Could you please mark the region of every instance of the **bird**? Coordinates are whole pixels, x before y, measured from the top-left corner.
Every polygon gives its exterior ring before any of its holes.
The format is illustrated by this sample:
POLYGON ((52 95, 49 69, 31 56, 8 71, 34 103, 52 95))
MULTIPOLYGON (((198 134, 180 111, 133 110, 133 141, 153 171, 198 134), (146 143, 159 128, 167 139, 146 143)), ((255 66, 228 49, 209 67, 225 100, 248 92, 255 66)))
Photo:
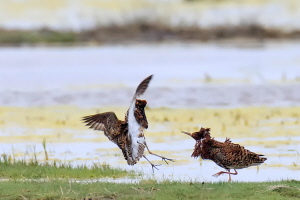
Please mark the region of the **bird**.
POLYGON ((194 151, 191 156, 196 158, 200 156, 202 159, 206 159, 214 161, 217 165, 225 169, 227 171, 220 171, 212 176, 217 177, 223 174, 228 174, 229 176, 228 182, 232 181, 231 180, 231 175, 238 175, 236 169, 240 169, 258 165, 262 164, 267 158, 260 154, 257 154, 246 149, 242 146, 238 144, 232 143, 230 139, 226 137, 225 142, 218 141, 211 137, 210 132, 210 128, 204 128, 202 126, 198 132, 191 133, 182 131, 182 133, 186 134, 190 136, 196 140, 194 151), (233 168, 234 173, 229 172, 233 168))
POLYGON ((100 131, 103 131, 105 136, 111 141, 115 143, 121 150, 126 161, 128 165, 133 165, 143 157, 151 164, 154 173, 154 168, 158 170, 157 166, 150 162, 144 154, 145 146, 148 151, 150 155, 151 154, 159 157, 168 164, 167 160, 168 161, 175 161, 173 160, 156 154, 150 151, 147 145, 146 140, 144 135, 144 131, 148 128, 148 123, 147 118, 145 112, 145 108, 147 104, 147 100, 136 99, 140 96, 146 91, 147 87, 153 76, 152 74, 146 78, 139 84, 131 101, 130 106, 125 115, 125 120, 119 120, 113 111, 107 112, 86 116, 82 118, 84 123, 92 129, 100 131))

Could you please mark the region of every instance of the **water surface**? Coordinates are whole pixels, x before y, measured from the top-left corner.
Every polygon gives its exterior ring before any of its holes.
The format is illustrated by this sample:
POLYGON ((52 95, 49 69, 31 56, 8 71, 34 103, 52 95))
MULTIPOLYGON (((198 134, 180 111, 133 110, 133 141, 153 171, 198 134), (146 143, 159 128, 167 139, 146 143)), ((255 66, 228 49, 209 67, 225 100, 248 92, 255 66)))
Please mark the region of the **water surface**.
POLYGON ((42 141, 46 138, 48 151, 51 160, 55 159, 76 164, 106 163, 119 167, 143 172, 143 178, 148 178, 190 181, 227 181, 227 175, 216 178, 211 176, 222 169, 210 161, 200 161, 190 157, 195 141, 180 133, 181 130, 194 131, 203 126, 211 127, 217 140, 224 141, 226 136, 232 138, 233 142, 245 145, 248 149, 266 155, 268 159, 266 163, 258 167, 252 167, 238 171, 239 175, 232 177, 236 181, 267 181, 287 179, 299 179, 299 134, 299 113, 300 47, 299 43, 282 42, 284 43, 266 43, 247 46, 220 44, 173 44, 151 45, 50 48, 46 47, 0 48, 0 92, 1 116, 0 123, 1 153, 13 154, 18 158, 30 159, 31 155, 36 151, 40 160, 44 160, 42 141), (149 108, 147 112, 150 127, 145 134, 151 150, 176 160, 168 165, 155 156, 149 156, 150 160, 162 166, 153 174, 150 165, 143 159, 132 167, 127 165, 119 149, 100 132, 89 130, 80 121, 80 116, 114 110, 120 118, 124 116, 137 84, 150 74, 154 74, 154 78, 143 98, 147 99, 149 108), (204 110, 208 108, 217 110, 204 110))

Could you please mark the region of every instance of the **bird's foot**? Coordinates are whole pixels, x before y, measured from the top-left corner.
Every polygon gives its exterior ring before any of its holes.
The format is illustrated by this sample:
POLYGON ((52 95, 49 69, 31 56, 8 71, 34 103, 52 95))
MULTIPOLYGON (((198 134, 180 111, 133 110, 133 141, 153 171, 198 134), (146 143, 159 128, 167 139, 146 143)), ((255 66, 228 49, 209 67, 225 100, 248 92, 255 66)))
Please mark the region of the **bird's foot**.
POLYGON ((172 162, 176 162, 172 159, 170 159, 165 157, 161 157, 163 162, 164 160, 168 165, 169 163, 168 164, 167 160, 172 162))
POLYGON ((155 165, 151 163, 153 174, 154 172, 154 167, 156 170, 160 170, 156 167, 161 165, 155 165))
POLYGON ((145 155, 142 156, 149 162, 150 165, 151 163, 153 174, 154 172, 154 168, 158 170, 160 170, 155 166, 159 166, 161 165, 156 165, 149 161, 145 155))
POLYGON ((228 173, 227 172, 221 171, 217 173, 213 175, 213 176, 217 178, 219 176, 224 173, 228 173))

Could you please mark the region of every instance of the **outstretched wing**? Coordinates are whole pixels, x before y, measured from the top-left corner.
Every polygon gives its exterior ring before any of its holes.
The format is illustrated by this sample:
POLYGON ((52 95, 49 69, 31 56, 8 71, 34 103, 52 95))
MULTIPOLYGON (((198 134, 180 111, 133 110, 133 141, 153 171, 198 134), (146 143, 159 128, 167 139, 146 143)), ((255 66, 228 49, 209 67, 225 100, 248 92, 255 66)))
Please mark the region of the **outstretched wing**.
POLYGON ((106 113, 102 113, 83 117, 83 120, 89 128, 91 128, 95 130, 104 131, 104 134, 121 149, 125 159, 127 160, 128 164, 132 165, 136 163, 132 161, 131 154, 128 149, 128 139, 127 135, 128 129, 127 125, 128 124, 123 121, 118 120, 114 112, 104 112, 106 113))
POLYGON ((139 84, 133 97, 133 101, 132 99, 133 103, 134 101, 137 97, 141 95, 145 92, 147 88, 149 83, 151 80, 153 76, 154 75, 151 75, 146 78, 139 84))
POLYGON ((85 122, 87 127, 88 125, 89 127, 95 130, 103 131, 107 131, 113 128, 113 127, 116 123, 118 120, 118 119, 114 112, 104 112, 106 113, 102 113, 88 116, 83 117, 84 124, 85 122))

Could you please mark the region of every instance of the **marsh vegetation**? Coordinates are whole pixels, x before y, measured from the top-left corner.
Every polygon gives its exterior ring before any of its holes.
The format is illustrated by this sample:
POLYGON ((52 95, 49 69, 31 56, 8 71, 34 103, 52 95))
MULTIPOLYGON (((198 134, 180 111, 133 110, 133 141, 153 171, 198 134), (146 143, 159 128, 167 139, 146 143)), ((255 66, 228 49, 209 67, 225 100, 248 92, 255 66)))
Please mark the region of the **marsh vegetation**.
POLYGON ((292 199, 296 199, 300 198, 300 182, 295 180, 275 182, 253 183, 238 183, 240 182, 227 183, 181 182, 163 182, 159 183, 155 181, 146 181, 139 184, 120 184, 97 182, 93 183, 89 182, 81 183, 70 181, 60 181, 12 181, 0 182, 0 197, 4 200, 30 199, 34 200, 41 199, 79 199, 84 200, 88 199, 92 200, 109 199, 174 199, 220 199, 221 196, 224 199, 261 199, 265 200, 274 199, 281 200, 292 199))
POLYGON ((36 156, 32 158, 19 160, 15 159, 12 155, 2 154, 0 160, 0 181, 14 180, 18 181, 23 180, 44 180, 67 179, 74 179, 78 180, 87 179, 93 179, 109 177, 110 178, 133 177, 139 174, 133 171, 129 171, 119 168, 115 168, 107 164, 103 163, 95 163, 89 166, 84 164, 80 165, 76 165, 71 162, 65 163, 61 161, 57 160, 49 161, 38 161, 36 156))

